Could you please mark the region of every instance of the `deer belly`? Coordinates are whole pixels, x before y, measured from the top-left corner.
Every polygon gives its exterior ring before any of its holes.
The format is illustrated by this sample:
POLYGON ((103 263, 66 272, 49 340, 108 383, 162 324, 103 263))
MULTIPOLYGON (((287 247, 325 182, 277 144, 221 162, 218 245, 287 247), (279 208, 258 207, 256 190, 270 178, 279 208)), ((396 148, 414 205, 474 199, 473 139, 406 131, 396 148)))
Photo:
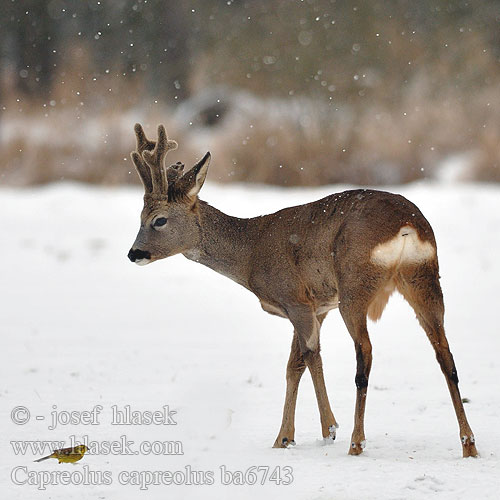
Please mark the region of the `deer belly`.
POLYGON ((336 297, 330 301, 321 304, 320 303, 316 309, 316 315, 324 314, 325 313, 333 309, 338 308, 339 303, 338 298, 339 297, 336 297))
POLYGON ((279 316, 282 317, 287 318, 285 311, 284 311, 280 308, 267 302, 265 302, 261 300, 260 302, 263 310, 273 315, 279 316))

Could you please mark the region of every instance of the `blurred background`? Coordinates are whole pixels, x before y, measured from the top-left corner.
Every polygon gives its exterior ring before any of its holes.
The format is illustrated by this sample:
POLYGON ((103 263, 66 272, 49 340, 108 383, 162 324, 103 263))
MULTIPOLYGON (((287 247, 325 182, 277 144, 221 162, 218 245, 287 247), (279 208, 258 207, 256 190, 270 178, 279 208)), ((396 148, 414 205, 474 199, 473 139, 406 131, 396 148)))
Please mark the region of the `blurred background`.
POLYGON ((423 178, 451 181, 500 181, 500 1, 490 0, 353 1, 349 0, 112 0, 1 0, 0 9, 0 183, 4 185, 28 185, 67 180, 109 184, 140 183, 128 155, 134 146, 133 123, 141 121, 150 135, 155 135, 157 123, 165 123, 170 136, 181 144, 168 160, 192 163, 209 149, 214 155, 210 180, 266 183, 287 186, 345 183, 378 185, 404 183, 423 178))

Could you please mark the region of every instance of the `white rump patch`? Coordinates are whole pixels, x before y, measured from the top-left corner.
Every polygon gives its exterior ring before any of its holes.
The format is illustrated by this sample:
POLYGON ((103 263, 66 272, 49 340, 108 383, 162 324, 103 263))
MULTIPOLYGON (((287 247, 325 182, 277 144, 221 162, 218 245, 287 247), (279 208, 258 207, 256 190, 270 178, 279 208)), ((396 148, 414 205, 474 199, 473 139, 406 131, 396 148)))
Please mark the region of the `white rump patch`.
POLYGON ((372 250, 370 260, 376 264, 385 267, 393 267, 405 262, 412 263, 422 262, 433 259, 436 254, 434 246, 428 241, 421 241, 414 227, 408 226, 403 226, 395 237, 388 241, 379 244, 372 250))

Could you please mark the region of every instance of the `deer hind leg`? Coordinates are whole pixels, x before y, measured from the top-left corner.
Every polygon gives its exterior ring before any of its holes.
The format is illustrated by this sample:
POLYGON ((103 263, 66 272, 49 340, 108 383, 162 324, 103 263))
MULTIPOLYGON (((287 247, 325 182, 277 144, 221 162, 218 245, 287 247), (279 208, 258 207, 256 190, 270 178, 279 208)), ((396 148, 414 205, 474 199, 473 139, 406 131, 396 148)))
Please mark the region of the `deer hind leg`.
POLYGON ((349 451, 349 455, 358 455, 362 453, 365 446, 364 418, 369 377, 372 363, 372 347, 367 328, 367 316, 369 308, 383 287, 388 284, 388 279, 385 271, 373 268, 371 273, 367 274, 365 270, 357 276, 351 271, 350 279, 339 280, 343 284, 339 291, 339 309, 348 330, 353 340, 355 348, 357 365, 355 378, 356 394, 354 425, 349 451))
POLYGON ((458 421, 463 451, 463 457, 477 456, 474 436, 467 420, 458 386, 458 377, 455 365, 444 330, 444 308, 442 292, 439 282, 437 261, 430 261, 422 264, 407 265, 400 270, 397 279, 397 286, 399 290, 415 311, 418 320, 428 337, 435 351, 436 357, 447 383, 458 421))
POLYGON ((355 347, 357 364, 355 380, 356 389, 356 397, 354 421, 354 425, 349 452, 350 455, 358 455, 362 453, 366 442, 364 428, 364 418, 367 392, 369 376, 372 362, 372 348, 367 329, 366 322, 366 308, 355 313, 347 312, 343 307, 341 313, 348 330, 354 342, 355 347))
POLYGON ((287 364, 286 381, 286 393, 281 427, 279 433, 273 446, 275 448, 283 448, 296 443, 294 442, 295 424, 295 410, 299 383, 306 367, 299 345, 298 334, 294 332, 289 359, 287 364))

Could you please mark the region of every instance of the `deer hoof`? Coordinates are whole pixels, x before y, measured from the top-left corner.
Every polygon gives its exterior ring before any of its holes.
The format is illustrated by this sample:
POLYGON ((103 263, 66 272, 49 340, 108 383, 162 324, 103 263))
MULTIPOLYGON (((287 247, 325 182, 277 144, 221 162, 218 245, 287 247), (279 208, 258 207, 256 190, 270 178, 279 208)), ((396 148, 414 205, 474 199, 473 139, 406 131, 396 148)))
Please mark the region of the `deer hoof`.
POLYGON ((333 425, 329 427, 329 435, 323 438, 323 440, 325 444, 329 444, 334 442, 336 438, 336 430, 337 426, 333 425))
POLYGON ((464 458, 471 457, 477 457, 478 455, 477 448, 476 450, 475 444, 475 440, 473 435, 469 435, 471 436, 462 436, 461 438, 463 449, 463 456, 464 458))
POLYGON ((294 440, 290 440, 286 437, 284 437, 280 440, 279 436, 275 442, 273 446, 273 448, 290 448, 291 446, 295 446, 296 444, 294 440))
POLYGON ((355 442, 351 442, 351 446, 349 450, 349 455, 360 455, 363 451, 366 445, 366 440, 361 441, 357 443, 355 442))

